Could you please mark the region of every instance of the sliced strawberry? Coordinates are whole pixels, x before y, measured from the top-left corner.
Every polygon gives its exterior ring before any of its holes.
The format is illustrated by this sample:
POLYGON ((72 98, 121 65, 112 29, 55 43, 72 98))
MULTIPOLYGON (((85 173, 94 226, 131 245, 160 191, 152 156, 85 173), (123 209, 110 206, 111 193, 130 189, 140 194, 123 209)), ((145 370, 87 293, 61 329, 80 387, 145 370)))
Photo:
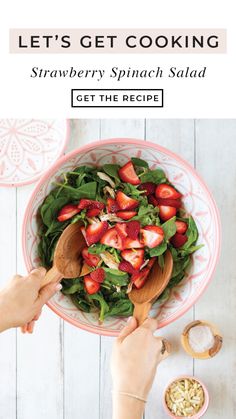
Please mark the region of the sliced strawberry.
POLYGON ((101 210, 99 209, 93 208, 95 209, 88 209, 86 213, 86 216, 89 217, 96 217, 98 214, 99 216, 99 214, 101 210))
POLYGON ((158 206, 158 202, 156 198, 154 197, 156 196, 151 195, 149 196, 148 197, 148 202, 154 206, 154 207, 157 206, 158 206))
POLYGON ((86 246, 82 251, 82 256, 86 263, 88 265, 92 267, 96 267, 100 261, 102 259, 96 254, 92 254, 88 252, 88 248, 86 246))
POLYGON ((105 233, 100 240, 100 243, 104 244, 111 247, 121 250, 123 249, 123 245, 122 240, 116 229, 115 227, 111 228, 107 231, 105 233))
POLYGON ((177 208, 180 208, 181 207, 181 203, 180 200, 175 199, 163 198, 158 198, 157 201, 158 201, 158 205, 163 206, 169 206, 177 208))
POLYGON ((157 185, 151 182, 145 182, 147 183, 142 183, 139 187, 138 189, 140 190, 144 190, 147 191, 143 194, 147 196, 154 194, 155 194, 156 186, 157 185))
POLYGON ((106 221, 102 221, 100 222, 91 224, 87 227, 86 231, 86 235, 87 241, 89 245, 96 243, 100 240, 108 228, 108 224, 106 221))
POLYGON ((180 234, 184 234, 187 231, 188 227, 187 223, 186 222, 177 220, 175 223, 176 225, 176 232, 180 234))
POLYGON ((77 207, 77 205, 67 204, 69 205, 64 206, 60 211, 57 218, 59 222, 62 222, 67 220, 71 218, 78 213, 79 213, 79 211, 77 207))
POLYGON ((161 184, 156 187, 156 191, 155 192, 156 198, 162 198, 166 199, 168 198, 173 199, 177 199, 181 198, 182 195, 173 187, 167 184, 161 184))
POLYGON ((102 283, 104 281, 105 277, 105 272, 103 268, 97 268, 97 269, 91 272, 90 275, 91 279, 99 283, 102 283))
POLYGON ((110 213, 114 213, 118 211, 120 210, 118 209, 120 209, 118 204, 114 199, 110 198, 109 199, 108 197, 106 206, 107 208, 107 212, 110 213))
POLYGON ((157 258, 158 257, 152 257, 151 259, 150 257, 149 263, 148 261, 147 268, 149 268, 151 271, 152 266, 153 266, 157 258))
POLYGON ((126 272, 132 275, 133 274, 136 272, 132 265, 131 264, 131 263, 125 260, 124 260, 120 262, 119 266, 119 270, 124 271, 122 272, 126 272))
POLYGON ((176 215, 177 209, 173 207, 169 206, 159 206, 159 217, 160 217, 162 221, 166 221, 175 216, 176 215))
POLYGON ((121 191, 118 191, 116 196, 116 200, 121 210, 131 210, 135 208, 139 205, 139 201, 135 199, 129 197, 121 191))
POLYGON ((158 226, 155 226, 151 225, 149 226, 143 227, 140 232, 141 232, 142 240, 141 240, 144 244, 146 246, 150 248, 153 248, 161 244, 164 238, 164 232, 162 228, 158 226))
POLYGON ((128 220, 132 218, 137 215, 137 212, 133 211, 118 211, 116 214, 116 215, 124 220, 128 220))
POLYGON ((187 236, 182 234, 176 233, 170 240, 172 244, 175 248, 179 248, 181 247, 187 242, 188 238, 187 236))
POLYGON ((140 232, 140 228, 141 226, 139 221, 136 221, 134 220, 127 223, 127 229, 128 237, 134 240, 136 240, 138 237, 140 232))
POLYGON ((88 208, 90 205, 92 201, 93 200, 85 199, 81 199, 78 205, 78 209, 83 210, 84 208, 88 208))
POLYGON ((120 179, 124 182, 131 183, 129 184, 135 185, 139 185, 141 182, 136 173, 133 165, 132 161, 128 161, 125 165, 120 168, 118 172, 119 174, 120 179))
POLYGON ((101 210, 105 208, 105 204, 99 201, 91 201, 91 203, 89 207, 89 209, 99 209, 101 210))
POLYGON ((89 276, 85 276, 84 279, 85 290, 86 290, 89 295, 97 293, 100 289, 100 283, 99 283, 95 281, 91 278, 91 275, 87 275, 89 276))
POLYGON ((123 244, 123 248, 126 249, 132 249, 143 248, 144 246, 144 244, 140 242, 140 240, 138 239, 134 240, 130 238, 127 237, 124 241, 123 244))
POLYGON ((86 208, 91 209, 99 209, 101 210, 105 208, 105 207, 104 203, 98 201, 86 199, 81 199, 77 208, 81 210, 86 208))
POLYGON ((133 282, 137 289, 139 289, 143 287, 148 277, 150 271, 149 268, 145 268, 138 272, 133 274, 131 278, 132 282, 133 282))
POLYGON ((127 236, 127 223, 117 223, 115 226, 116 229, 118 233, 122 239, 122 240, 126 238, 127 236))
POLYGON ((121 253, 122 258, 129 262, 132 265, 134 269, 140 269, 144 261, 144 250, 142 249, 133 249, 129 250, 129 249, 127 250, 123 250, 121 253))

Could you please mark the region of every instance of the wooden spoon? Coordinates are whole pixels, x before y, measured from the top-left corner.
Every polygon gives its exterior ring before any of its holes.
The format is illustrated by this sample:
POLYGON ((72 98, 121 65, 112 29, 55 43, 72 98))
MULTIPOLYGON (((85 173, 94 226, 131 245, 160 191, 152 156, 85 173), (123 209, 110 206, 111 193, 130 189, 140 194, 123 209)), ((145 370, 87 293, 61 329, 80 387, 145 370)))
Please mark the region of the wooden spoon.
POLYGON ((80 257, 82 249, 86 246, 85 240, 81 231, 81 223, 77 222, 79 223, 71 224, 65 228, 58 241, 54 253, 53 266, 47 273, 43 281, 42 287, 52 282, 59 282, 63 278, 75 278, 79 276, 81 271, 81 259, 80 257))
POLYGON ((140 289, 133 287, 129 294, 129 298, 134 305, 134 310, 133 315, 136 319, 139 326, 143 323, 148 316, 148 314, 153 303, 161 294, 164 290, 168 284, 170 280, 173 268, 173 261, 172 256, 170 251, 167 251, 165 255, 165 262, 163 270, 159 267, 158 261, 155 262, 151 270, 147 280, 144 286, 140 289))

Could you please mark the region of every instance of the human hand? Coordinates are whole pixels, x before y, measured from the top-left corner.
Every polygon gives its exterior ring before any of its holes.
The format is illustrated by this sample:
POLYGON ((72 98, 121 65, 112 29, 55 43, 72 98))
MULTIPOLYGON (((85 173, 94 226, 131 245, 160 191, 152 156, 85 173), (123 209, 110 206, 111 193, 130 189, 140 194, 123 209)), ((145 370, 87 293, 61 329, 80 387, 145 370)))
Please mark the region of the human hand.
POLYGON ((42 282, 46 274, 45 268, 34 269, 28 276, 24 277, 19 275, 15 275, 6 286, 5 288, 0 291, 0 332, 12 327, 24 326, 27 325, 27 330, 32 333, 33 329, 34 321, 37 320, 41 312, 43 305, 61 288, 61 284, 49 284, 41 289, 42 282))
POLYGON ((114 406, 115 404, 114 418, 124 418, 129 417, 130 412, 126 414, 125 408, 120 406, 127 402, 128 398, 133 398, 132 412, 136 406, 134 406, 134 399, 139 405, 137 414, 132 417, 139 417, 144 409, 144 402, 146 400, 154 379, 157 367, 160 362, 168 356, 169 347, 168 342, 164 340, 163 346, 163 338, 158 337, 154 337, 153 333, 157 328, 157 320, 149 318, 138 328, 136 319, 132 317, 124 328, 115 342, 113 349, 111 365, 113 384, 114 406), (167 351, 164 350, 166 346, 167 351), (119 402, 116 401, 118 397, 119 402), (120 413, 116 414, 118 410, 120 413))

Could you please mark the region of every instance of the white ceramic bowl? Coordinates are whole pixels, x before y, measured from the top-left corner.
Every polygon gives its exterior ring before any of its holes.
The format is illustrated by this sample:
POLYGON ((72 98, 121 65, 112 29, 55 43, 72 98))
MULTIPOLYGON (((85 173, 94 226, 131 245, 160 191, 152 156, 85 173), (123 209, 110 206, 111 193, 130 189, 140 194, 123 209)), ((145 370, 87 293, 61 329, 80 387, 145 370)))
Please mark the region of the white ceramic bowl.
MULTIPOLYGON (((218 259, 220 246, 220 224, 218 212, 214 201, 207 187, 191 166, 179 156, 160 146, 147 141, 128 139, 116 139, 93 142, 74 151, 59 159, 38 182, 26 208, 23 229, 23 249, 25 262, 28 270, 41 264, 37 254, 37 234, 36 215, 39 207, 47 195, 53 187, 53 181, 58 180, 60 174, 80 165, 96 165, 101 166, 107 163, 114 163, 125 164, 131 157, 136 156, 146 160, 151 168, 161 167, 165 172, 170 180, 180 191, 183 195, 184 206, 189 213, 193 215, 199 230, 199 243, 203 243, 204 247, 197 251, 193 256, 192 266, 181 283, 172 290, 169 300, 163 304, 157 303, 152 308, 153 314, 157 314, 160 328, 174 321, 186 312, 196 301, 204 291, 212 276, 218 259)), ((74 325, 91 332, 105 335, 116 336, 127 320, 123 318, 108 318, 101 326, 98 321, 97 313, 85 313, 77 309, 68 297, 64 296, 59 292, 48 303, 49 307, 60 316, 74 325)))

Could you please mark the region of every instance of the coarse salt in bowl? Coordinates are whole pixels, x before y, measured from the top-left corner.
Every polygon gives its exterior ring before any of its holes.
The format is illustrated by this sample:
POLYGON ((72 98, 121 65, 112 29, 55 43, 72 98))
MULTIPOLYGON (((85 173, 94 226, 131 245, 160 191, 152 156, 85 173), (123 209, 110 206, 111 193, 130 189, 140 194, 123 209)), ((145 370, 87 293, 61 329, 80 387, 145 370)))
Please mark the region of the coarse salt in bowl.
MULTIPOLYGON (((159 167, 163 169, 169 179, 183 195, 182 201, 187 212, 194 217, 199 231, 198 243, 205 245, 192 255, 192 263, 181 283, 172 289, 168 300, 162 303, 156 302, 152 308, 152 315, 158 315, 159 327, 165 326, 183 315, 196 301, 204 291, 214 272, 218 260, 220 245, 220 222, 217 208, 211 194, 203 181, 189 164, 176 154, 156 144, 146 141, 126 138, 114 139, 94 142, 73 151, 59 159, 38 182, 26 208, 23 226, 23 252, 26 265, 28 270, 41 265, 37 254, 38 238, 37 232, 38 228, 36 218, 38 210, 43 201, 53 187, 53 182, 58 181, 62 173, 81 165, 103 166, 108 163, 118 163, 123 166, 131 157, 138 157, 147 161, 151 169, 159 167)), ((103 335, 116 336, 125 324, 127 319, 118 317, 110 317, 100 324, 97 313, 85 313, 77 309, 68 297, 59 292, 49 301, 48 305, 55 313, 72 324, 85 330, 103 335)))

